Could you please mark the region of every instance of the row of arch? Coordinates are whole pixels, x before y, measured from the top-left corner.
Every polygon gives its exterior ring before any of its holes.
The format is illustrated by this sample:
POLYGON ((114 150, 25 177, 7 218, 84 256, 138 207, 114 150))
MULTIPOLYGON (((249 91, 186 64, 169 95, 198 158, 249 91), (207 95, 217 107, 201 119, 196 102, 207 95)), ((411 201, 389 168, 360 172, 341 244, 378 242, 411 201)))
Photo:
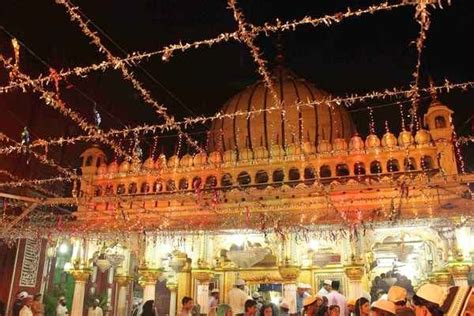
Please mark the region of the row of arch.
MULTIPOLYGON (((250 174, 246 171, 242 171, 237 176, 236 183, 230 173, 225 173, 218 182, 216 175, 211 175, 204 179, 198 176, 194 177, 190 183, 187 177, 182 178, 176 183, 174 179, 169 179, 165 181, 158 180, 151 184, 147 182, 142 183, 139 188, 137 183, 133 182, 129 184, 118 184, 114 191, 114 186, 110 184, 104 186, 96 185, 94 195, 96 196, 120 194, 142 194, 194 190, 192 191, 210 190, 217 188, 219 183, 221 188, 228 189, 234 186, 247 186, 252 185, 252 179, 250 174)), ((377 160, 372 161, 368 167, 362 162, 356 162, 353 166, 353 176, 362 176, 368 174, 376 175, 384 173, 392 173, 404 171, 408 172, 419 170, 428 171, 434 168, 434 162, 431 156, 422 156, 420 160, 420 165, 421 169, 417 168, 416 160, 410 156, 404 159, 402 170, 398 159, 388 159, 384 170, 381 162, 377 160)), ((285 183, 293 187, 300 183, 311 185, 317 181, 317 174, 315 168, 307 165, 301 173, 299 168, 294 167, 290 168, 287 175, 287 180, 285 180, 285 173, 283 169, 279 168, 273 171, 271 175, 271 185, 275 187, 281 186, 285 183)), ((319 169, 319 178, 324 179, 335 177, 342 177, 351 175, 349 167, 346 163, 338 163, 333 171, 329 165, 322 165, 319 169)), ((258 188, 264 189, 269 183, 270 175, 264 170, 258 170, 254 176, 254 185, 258 188)))

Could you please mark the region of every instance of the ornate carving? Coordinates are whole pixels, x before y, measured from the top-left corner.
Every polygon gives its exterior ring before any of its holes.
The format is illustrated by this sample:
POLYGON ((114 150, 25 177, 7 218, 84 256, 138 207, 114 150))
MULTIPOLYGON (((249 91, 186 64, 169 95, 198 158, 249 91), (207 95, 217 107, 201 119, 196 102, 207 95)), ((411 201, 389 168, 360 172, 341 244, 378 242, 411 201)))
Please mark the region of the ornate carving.
POLYGON ((130 276, 126 275, 116 275, 115 277, 115 281, 119 287, 124 287, 128 286, 129 282, 134 279, 130 276))
POLYGON ((280 274, 281 273, 277 270, 248 270, 244 271, 240 271, 240 277, 246 281, 252 283, 264 283, 279 282, 283 282, 284 280, 280 274))
POLYGON ((172 292, 176 292, 178 286, 177 282, 173 281, 169 281, 166 283, 166 287, 172 292))
POLYGON ((193 277, 197 280, 202 283, 209 282, 213 275, 213 273, 211 270, 207 269, 200 269, 198 270, 193 270, 192 273, 193 277))
POLYGON ((440 271, 434 272, 433 275, 432 281, 436 284, 443 287, 447 287, 451 285, 451 275, 448 271, 444 270, 442 270, 440 271))
POLYGON ((279 266, 279 272, 281 277, 286 281, 294 281, 299 277, 300 271, 300 267, 296 265, 293 265, 288 262, 283 263, 285 264, 279 266))
POLYGON ((143 268, 139 268, 138 271, 139 274, 141 279, 141 283, 145 284, 150 283, 156 283, 156 282, 161 275, 163 270, 159 269, 143 268))
POLYGON ((450 274, 456 279, 460 279, 462 278, 467 279, 470 268, 469 264, 465 262, 460 260, 455 260, 457 261, 453 261, 449 262, 447 268, 450 274))
POLYGON ((346 276, 352 281, 360 281, 365 273, 365 269, 363 264, 350 264, 352 265, 345 266, 344 269, 346 276))
POLYGON ((76 270, 71 270, 69 273, 71 274, 75 281, 84 282, 88 281, 91 271, 87 269, 78 270, 74 269, 76 270))

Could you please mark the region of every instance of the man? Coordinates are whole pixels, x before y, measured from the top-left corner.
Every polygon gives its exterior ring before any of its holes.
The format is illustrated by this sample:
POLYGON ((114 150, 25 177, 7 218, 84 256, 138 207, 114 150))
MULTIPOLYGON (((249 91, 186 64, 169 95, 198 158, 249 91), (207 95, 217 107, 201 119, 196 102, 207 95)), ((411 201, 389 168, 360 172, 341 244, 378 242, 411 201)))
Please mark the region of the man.
POLYGON ((397 314, 397 315, 405 310, 411 310, 410 308, 406 306, 407 300, 407 290, 404 288, 399 286, 393 285, 395 286, 390 287, 387 297, 389 301, 394 302, 397 314))
POLYGON ((298 283, 297 288, 296 302, 297 314, 298 316, 302 315, 302 311, 304 306, 304 301, 307 297, 311 296, 306 292, 306 285, 302 283, 298 283))
POLYGON ((278 315, 283 316, 288 316, 290 315, 289 310, 289 306, 286 302, 282 302, 279 307, 280 309, 280 314, 278 315))
POLYGON ((337 291, 339 291, 340 283, 339 281, 332 281, 331 285, 332 291, 327 295, 328 301, 329 306, 334 305, 338 305, 340 310, 340 315, 344 316, 348 316, 349 315, 347 307, 347 301, 345 297, 341 294, 337 291))
POLYGON ((347 302, 348 312, 350 316, 355 315, 355 308, 356 300, 354 299, 349 299, 347 302))
POLYGON ((322 296, 327 296, 331 291, 331 287, 332 281, 330 280, 324 280, 322 288, 319 290, 318 294, 322 296))
POLYGON ((67 310, 66 304, 66 300, 64 296, 63 296, 59 298, 57 307, 56 308, 56 316, 64 316, 69 315, 68 308, 67 310))
POLYGON ((44 306, 41 300, 42 296, 42 294, 40 293, 36 293, 33 298, 33 302, 31 304, 31 309, 33 313, 33 316, 43 316, 44 314, 44 306))
POLYGON ((97 299, 96 298, 93 302, 93 306, 89 308, 88 312, 88 316, 103 316, 103 311, 101 307, 99 305, 100 301, 97 299))
POLYGON ((208 303, 209 309, 208 315, 212 316, 215 315, 216 315, 217 308, 219 304, 219 290, 217 289, 213 289, 211 292, 211 296, 208 303))
POLYGON ((244 291, 245 285, 245 281, 241 279, 238 279, 234 285, 234 287, 230 290, 228 294, 229 300, 229 304, 234 314, 243 314, 245 311, 245 304, 249 297, 244 291))
POLYGON ((249 299, 245 301, 244 306, 244 313, 241 315, 248 316, 255 316, 257 313, 257 303, 255 300, 249 299))
POLYGON ((260 311, 263 306, 263 296, 258 292, 254 292, 252 295, 252 299, 256 301, 257 303, 257 313, 258 315, 260 311))
POLYGON ((20 311, 22 308, 24 304, 24 300, 29 296, 28 292, 24 291, 21 291, 17 293, 16 299, 13 305, 13 307, 12 316, 19 316, 20 311))
POLYGON ((179 313, 178 316, 191 316, 193 307, 194 306, 193 299, 190 297, 188 297, 186 296, 182 298, 182 309, 179 313))
POLYGON ((28 296, 28 297, 24 299, 24 304, 19 313, 19 316, 33 316, 33 313, 31 309, 31 304, 33 300, 33 298, 32 296, 28 296))

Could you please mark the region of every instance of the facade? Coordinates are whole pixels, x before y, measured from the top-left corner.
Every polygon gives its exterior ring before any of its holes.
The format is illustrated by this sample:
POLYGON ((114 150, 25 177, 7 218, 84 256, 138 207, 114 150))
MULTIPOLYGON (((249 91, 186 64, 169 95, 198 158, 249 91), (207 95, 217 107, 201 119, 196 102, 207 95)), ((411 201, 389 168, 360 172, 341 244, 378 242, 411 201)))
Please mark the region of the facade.
POLYGON ((339 280, 346 297, 357 298, 373 290, 375 277, 390 270, 411 280, 413 287, 429 280, 444 286, 467 284, 474 253, 472 225, 472 201, 468 185, 473 179, 472 174, 462 174, 458 168, 451 121, 453 111, 434 97, 417 132, 403 130, 397 136, 388 130, 382 135, 371 134, 363 138, 355 132, 353 121, 344 107, 323 102, 327 94, 279 65, 273 73, 280 103, 277 110, 271 93, 263 83, 252 85, 229 100, 222 108, 222 118, 213 123, 208 142, 209 151, 194 155, 149 157, 144 161, 107 162, 107 156, 96 146, 82 153, 82 181, 74 186, 72 200, 77 201, 76 221, 69 223, 67 229, 73 233, 49 246, 52 261, 59 245, 69 248, 70 253, 65 265, 55 266, 75 278, 71 302, 72 316, 83 314, 91 297, 101 297, 105 309, 112 315, 129 315, 138 297, 144 301, 154 298, 161 314, 175 315, 182 297, 191 295, 201 307, 201 313, 207 313, 207 302, 212 289, 219 288, 221 302, 228 302, 228 293, 238 278, 246 280, 249 294, 259 290, 275 303, 283 298, 290 304, 290 312, 296 312, 296 283, 308 283, 316 294, 324 279, 339 280), (253 116, 244 115, 248 111, 255 111, 253 116), (313 101, 312 107, 302 104, 313 101))

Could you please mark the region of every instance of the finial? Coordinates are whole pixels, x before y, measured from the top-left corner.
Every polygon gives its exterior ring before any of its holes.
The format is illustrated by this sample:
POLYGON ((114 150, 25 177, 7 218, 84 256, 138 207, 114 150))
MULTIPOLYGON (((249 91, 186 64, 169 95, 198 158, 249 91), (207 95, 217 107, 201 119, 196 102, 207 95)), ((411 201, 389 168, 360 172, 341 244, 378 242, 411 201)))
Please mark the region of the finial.
POLYGON ((432 77, 430 76, 428 77, 429 83, 429 89, 432 100, 432 104, 434 101, 438 101, 437 90, 436 92, 434 81, 432 77))
POLYGON ((284 62, 285 57, 284 56, 284 51, 282 42, 282 38, 281 33, 279 33, 277 34, 276 45, 276 51, 277 51, 275 60, 275 64, 278 66, 283 64, 284 62))

